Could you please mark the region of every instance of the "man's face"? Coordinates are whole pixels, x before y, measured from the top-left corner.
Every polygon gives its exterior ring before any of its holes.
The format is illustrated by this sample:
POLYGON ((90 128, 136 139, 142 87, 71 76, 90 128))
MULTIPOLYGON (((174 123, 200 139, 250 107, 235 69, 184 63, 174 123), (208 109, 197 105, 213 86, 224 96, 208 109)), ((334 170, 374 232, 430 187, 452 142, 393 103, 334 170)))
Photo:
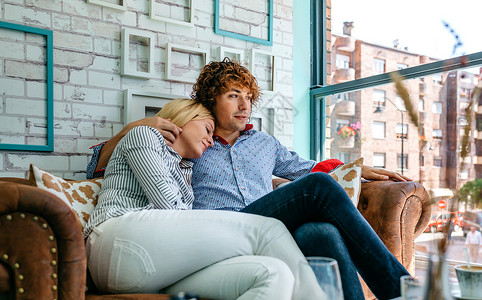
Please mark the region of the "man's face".
POLYGON ((214 107, 214 115, 216 116, 217 122, 215 132, 219 134, 224 133, 240 131, 244 130, 251 112, 251 94, 249 89, 241 87, 231 87, 227 92, 216 97, 216 103, 214 107))

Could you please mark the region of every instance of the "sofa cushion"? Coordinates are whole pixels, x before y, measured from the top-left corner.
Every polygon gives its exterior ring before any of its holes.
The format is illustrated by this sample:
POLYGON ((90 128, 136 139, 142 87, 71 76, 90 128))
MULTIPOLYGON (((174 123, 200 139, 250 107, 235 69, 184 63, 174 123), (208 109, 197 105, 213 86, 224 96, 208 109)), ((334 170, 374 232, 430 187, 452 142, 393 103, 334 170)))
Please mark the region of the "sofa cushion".
POLYGON ((362 167, 364 159, 360 158, 352 162, 342 165, 338 167, 329 174, 342 186, 347 193, 354 205, 357 207, 359 199, 361 188, 361 175, 362 167))
POLYGON ((90 180, 72 181, 63 179, 38 168, 32 164, 30 166, 30 174, 29 178, 30 184, 39 188, 43 189, 52 193, 65 202, 75 213, 83 231, 83 229, 94 208, 97 203, 98 197, 103 179, 99 178, 90 180))

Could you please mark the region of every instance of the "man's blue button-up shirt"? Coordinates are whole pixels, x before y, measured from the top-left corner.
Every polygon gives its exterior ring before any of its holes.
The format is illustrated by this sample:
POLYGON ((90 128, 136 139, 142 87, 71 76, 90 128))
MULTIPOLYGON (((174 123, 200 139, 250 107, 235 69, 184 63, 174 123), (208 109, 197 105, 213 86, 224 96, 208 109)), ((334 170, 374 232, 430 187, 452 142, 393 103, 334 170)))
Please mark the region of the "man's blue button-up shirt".
POLYGON ((214 137, 214 146, 207 149, 201 158, 194 160, 192 183, 195 199, 192 209, 211 209, 239 211, 261 197, 272 191, 272 175, 292 180, 296 179, 310 172, 317 162, 302 159, 294 152, 289 151, 275 138, 265 133, 254 130, 242 131, 240 136, 232 146, 220 137, 214 137))

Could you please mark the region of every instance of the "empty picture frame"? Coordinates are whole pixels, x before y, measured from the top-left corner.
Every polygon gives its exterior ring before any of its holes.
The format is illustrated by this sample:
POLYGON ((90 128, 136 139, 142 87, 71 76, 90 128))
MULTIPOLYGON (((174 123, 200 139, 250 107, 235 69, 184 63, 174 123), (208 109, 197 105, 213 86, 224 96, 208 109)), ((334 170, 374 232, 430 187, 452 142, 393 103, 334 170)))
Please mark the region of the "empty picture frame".
POLYGON ((249 68, 251 72, 256 78, 262 91, 262 94, 267 95, 271 95, 275 93, 276 89, 276 81, 277 57, 273 54, 269 52, 261 50, 255 49, 250 49, 250 55, 249 68))
POLYGON ((222 46, 219 46, 216 51, 216 55, 219 61, 221 61, 226 57, 230 58, 230 59, 240 63, 243 64, 245 59, 245 55, 244 50, 230 48, 222 46))
POLYGON ((146 117, 153 116, 145 112, 155 110, 159 111, 162 107, 170 101, 177 98, 185 98, 185 96, 176 95, 159 93, 151 92, 144 92, 131 89, 125 89, 124 92, 124 125, 146 117))
POLYGON ((264 132, 270 135, 274 135, 275 127, 275 113, 274 108, 268 107, 260 108, 253 110, 250 117, 250 123, 253 124, 253 129, 264 132))
MULTIPOLYGON (((252 36, 248 35, 223 29, 221 29, 220 24, 220 18, 222 17, 220 14, 220 7, 222 0, 215 0, 214 30, 215 33, 218 34, 238 39, 249 41, 255 43, 271 46, 273 45, 273 0, 265 0, 268 5, 268 19, 267 38, 265 39, 252 36)), ((244 15, 250 15, 252 21, 253 13, 251 10, 244 15)), ((230 21, 234 22, 239 19, 233 16, 230 21)), ((262 4, 262 1, 255 2, 262 4)), ((252 4, 252 0, 248 3, 252 4)), ((243 25, 246 25, 244 22, 243 25)), ((244 27, 246 26, 239 26, 244 27)))
POLYGON ((155 34, 153 32, 149 32, 128 28, 124 28, 121 33, 121 75, 134 77, 148 79, 155 77, 154 70, 154 62, 153 58, 155 34), (145 64, 146 71, 139 70, 139 63, 142 63, 138 55, 142 51, 143 47, 147 50, 146 57, 148 61, 145 64), (131 61, 130 56, 131 58, 131 45, 130 40, 135 37, 138 37, 137 47, 135 42, 134 44, 136 57, 131 61), (141 39, 147 40, 147 45, 141 45, 141 39))
POLYGON ((194 27, 194 0, 185 0, 188 4, 189 13, 187 15, 187 21, 175 18, 173 18, 173 15, 181 15, 185 20, 185 11, 186 7, 182 6, 173 5, 172 3, 165 3, 167 9, 163 11, 165 16, 158 15, 158 12, 163 10, 156 9, 156 0, 149 0, 150 3, 149 8, 149 15, 151 19, 184 26, 194 27))
MULTIPOLYGON (((22 25, 4 22, 0 21, 0 32, 4 29, 41 36, 45 39, 45 74, 42 74, 41 77, 45 76, 45 88, 41 87, 42 93, 45 97, 46 129, 42 128, 45 127, 42 120, 38 126, 42 131, 42 135, 45 130, 45 145, 31 144, 26 144, 27 140, 24 134, 14 130, 10 133, 23 137, 25 143, 0 143, 0 150, 15 150, 38 151, 54 151, 54 127, 53 120, 54 116, 53 107, 53 31, 22 25)), ((12 80, 19 83, 20 87, 25 85, 22 79, 5 77, 2 84, 6 85, 2 91, 2 95, 9 96, 9 89, 17 94, 11 98, 14 102, 15 99, 22 100, 22 93, 18 91, 23 91, 23 87, 15 88, 8 80, 12 80)), ((9 116, 10 120, 1 120, 2 125, 7 127, 1 128, 0 132, 3 134, 9 131, 9 126, 14 126, 10 121, 15 120, 15 116, 9 116)), ((18 129, 27 127, 27 120, 25 116, 25 108, 21 116, 17 117, 17 125, 18 129), (23 125, 20 118, 24 118, 25 121, 23 125)), ((2 53, 2 50, 12 52, 12 48, 4 47, 0 51, 0 58, 4 54, 8 55, 13 53, 2 53)), ((8 39, 8 36, 2 33, 0 39, 8 39)), ((37 67, 40 71, 44 67, 37 65, 32 65, 32 67, 37 67)), ((7 42, 14 45, 16 41, 12 40, 7 42)), ((7 75, 3 72, 0 72, 3 76, 7 75)), ((26 45, 22 44, 20 45, 22 48, 26 45)), ((38 81, 37 77, 33 82, 38 81)), ((33 128, 36 124, 31 124, 33 128)), ((8 61, 5 58, 5 63, 8 61)), ((25 41, 20 42, 25 43, 25 41)))
MULTIPOLYGON (((173 69, 174 64, 173 63, 173 52, 178 52, 187 54, 191 57, 191 54, 201 56, 201 61, 199 66, 199 70, 208 63, 210 59, 209 50, 203 49, 168 43, 166 48, 167 54, 167 61, 165 67, 165 79, 171 81, 183 82, 188 83, 195 83, 198 75, 189 77, 184 74, 174 74, 173 69)), ((196 66, 190 64, 194 64, 194 60, 189 57, 187 63, 189 68, 185 68, 186 73, 191 73, 195 72, 198 73, 195 69, 196 66)))
POLYGON ((117 0, 118 4, 113 3, 101 0, 87 0, 88 3, 94 4, 102 6, 107 7, 118 10, 125 11, 127 10, 127 0, 117 0))

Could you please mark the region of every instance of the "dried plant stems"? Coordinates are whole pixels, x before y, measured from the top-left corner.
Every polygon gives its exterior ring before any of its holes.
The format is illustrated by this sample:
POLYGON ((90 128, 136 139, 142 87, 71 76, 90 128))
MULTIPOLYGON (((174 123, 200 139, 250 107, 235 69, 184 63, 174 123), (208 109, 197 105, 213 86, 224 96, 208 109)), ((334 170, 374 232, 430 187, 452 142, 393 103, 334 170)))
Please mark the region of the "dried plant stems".
POLYGON ((395 89, 397 93, 402 99, 404 103, 405 107, 409 114, 410 118, 410 119, 414 125, 418 128, 419 127, 418 114, 416 110, 415 110, 412 102, 410 98, 410 95, 408 90, 403 83, 404 77, 397 72, 394 72, 390 73, 390 79, 394 82, 395 86, 395 89))

